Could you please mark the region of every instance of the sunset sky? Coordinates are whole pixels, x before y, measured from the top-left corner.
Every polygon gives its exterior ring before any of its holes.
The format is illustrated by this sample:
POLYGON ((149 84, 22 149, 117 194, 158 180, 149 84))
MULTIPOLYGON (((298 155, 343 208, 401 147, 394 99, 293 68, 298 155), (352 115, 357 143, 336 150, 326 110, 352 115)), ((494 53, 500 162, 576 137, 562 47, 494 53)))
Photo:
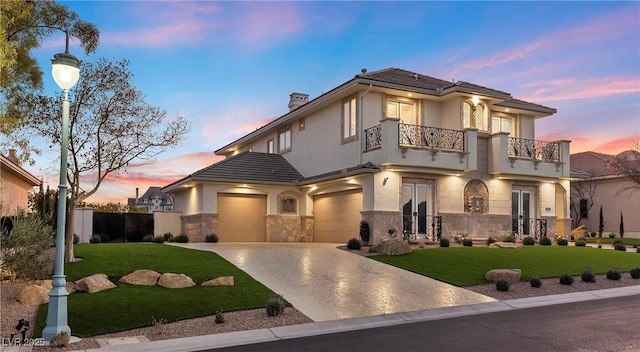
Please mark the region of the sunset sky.
MULTIPOLYGON (((183 116, 192 122, 192 130, 181 146, 110 177, 89 202, 126 202, 127 197, 134 197, 136 186, 143 192, 150 186, 164 186, 221 159, 212 152, 287 112, 290 92, 308 93, 312 99, 348 80, 365 68, 370 72, 389 67, 396 67, 447 80, 466 81, 511 93, 513 97, 556 108, 558 114, 536 122, 536 139, 551 141, 561 139, 571 140, 571 153, 590 150, 614 154, 630 148, 632 141, 640 139, 640 2, 311 2, 72 1, 63 3, 100 29, 101 37, 97 52, 88 56, 74 42, 70 52, 84 61, 94 61, 101 57, 116 60, 128 58, 136 87, 146 94, 148 103, 166 109, 168 117, 183 116)), ((27 170, 56 188, 60 149, 42 143, 43 153, 27 170)), ((64 36, 55 34, 35 53, 45 74, 45 92, 53 93, 58 88, 50 77, 50 60, 53 54, 64 51, 64 36)))

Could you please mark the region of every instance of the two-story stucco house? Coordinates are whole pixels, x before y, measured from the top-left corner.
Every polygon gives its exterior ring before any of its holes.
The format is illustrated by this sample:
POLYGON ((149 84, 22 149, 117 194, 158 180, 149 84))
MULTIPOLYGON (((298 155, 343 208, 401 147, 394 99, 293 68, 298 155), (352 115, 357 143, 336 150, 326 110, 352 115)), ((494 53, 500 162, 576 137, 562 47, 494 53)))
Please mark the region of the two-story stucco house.
POLYGON ((207 233, 215 232, 222 241, 292 241, 343 242, 359 235, 359 224, 363 219, 370 227, 370 243, 376 243, 393 235, 434 239, 462 234, 473 237, 501 236, 513 231, 521 235, 561 235, 569 232, 569 141, 544 142, 535 139, 535 120, 553 115, 555 109, 513 98, 509 93, 464 82, 450 82, 396 68, 390 68, 372 72, 366 71, 312 100, 305 94, 291 93, 288 113, 214 152, 227 158, 164 187, 163 192, 172 194, 176 211, 182 211, 182 230, 194 240, 202 240, 207 233))

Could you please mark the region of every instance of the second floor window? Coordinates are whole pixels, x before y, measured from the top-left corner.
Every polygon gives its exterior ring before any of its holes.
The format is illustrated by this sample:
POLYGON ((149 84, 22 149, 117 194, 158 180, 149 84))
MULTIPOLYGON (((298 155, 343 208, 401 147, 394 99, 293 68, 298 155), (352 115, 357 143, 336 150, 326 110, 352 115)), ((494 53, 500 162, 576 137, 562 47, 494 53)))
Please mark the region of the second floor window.
POLYGON ((475 105, 468 101, 464 101, 463 104, 463 128, 476 128, 479 130, 484 130, 484 123, 486 111, 485 107, 481 102, 475 105))
POLYGON ((407 124, 416 124, 416 113, 415 104, 405 102, 387 100, 386 115, 389 118, 395 118, 400 119, 401 122, 407 124))
POLYGON ((279 152, 280 154, 285 153, 291 151, 291 128, 287 128, 289 129, 284 130, 279 133, 279 152))
POLYGON ((267 152, 271 154, 275 153, 274 145, 274 141, 273 139, 269 139, 267 143, 267 152))
POLYGON ((343 102, 342 121, 342 136, 343 142, 347 142, 352 141, 357 139, 357 114, 356 97, 347 100, 343 102))
POLYGON ((493 118, 492 116, 492 123, 491 127, 492 133, 505 132, 510 133, 508 134, 513 134, 513 119, 509 117, 498 117, 494 116, 493 118))

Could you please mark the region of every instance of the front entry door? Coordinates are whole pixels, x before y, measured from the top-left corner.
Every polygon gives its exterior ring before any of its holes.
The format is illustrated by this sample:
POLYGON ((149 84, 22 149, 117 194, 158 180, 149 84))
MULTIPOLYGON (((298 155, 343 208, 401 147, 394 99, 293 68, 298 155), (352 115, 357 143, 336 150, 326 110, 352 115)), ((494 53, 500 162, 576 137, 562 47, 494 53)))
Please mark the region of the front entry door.
POLYGON ((429 186, 425 184, 407 183, 403 183, 402 190, 402 203, 403 226, 403 236, 406 238, 426 238, 429 230, 427 225, 428 213, 429 186))
POLYGON ((532 217, 532 197, 530 191, 520 190, 512 190, 512 231, 520 237, 526 236, 530 236, 530 220, 532 217))

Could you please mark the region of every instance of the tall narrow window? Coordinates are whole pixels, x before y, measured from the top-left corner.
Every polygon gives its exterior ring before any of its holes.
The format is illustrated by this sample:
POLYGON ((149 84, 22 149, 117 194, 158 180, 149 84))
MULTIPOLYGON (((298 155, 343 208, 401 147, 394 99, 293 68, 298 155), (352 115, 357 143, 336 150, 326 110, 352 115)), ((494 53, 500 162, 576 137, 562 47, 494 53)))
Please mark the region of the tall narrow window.
POLYGON ((476 128, 480 130, 484 130, 486 110, 485 106, 481 103, 474 105, 470 101, 465 101, 462 106, 463 120, 463 128, 476 128))
POLYGON ((588 209, 588 203, 587 199, 583 199, 580 199, 580 214, 581 218, 587 219, 589 218, 588 209))
POLYGON ((282 154, 291 151, 291 128, 289 127, 288 129, 284 130, 279 133, 279 153, 282 154))
POLYGON ((342 121, 342 136, 343 142, 349 142, 357 139, 357 112, 356 97, 347 100, 343 102, 342 121))
POLYGON ((271 154, 275 153, 274 145, 274 141, 273 139, 269 139, 267 143, 267 152, 271 154))

